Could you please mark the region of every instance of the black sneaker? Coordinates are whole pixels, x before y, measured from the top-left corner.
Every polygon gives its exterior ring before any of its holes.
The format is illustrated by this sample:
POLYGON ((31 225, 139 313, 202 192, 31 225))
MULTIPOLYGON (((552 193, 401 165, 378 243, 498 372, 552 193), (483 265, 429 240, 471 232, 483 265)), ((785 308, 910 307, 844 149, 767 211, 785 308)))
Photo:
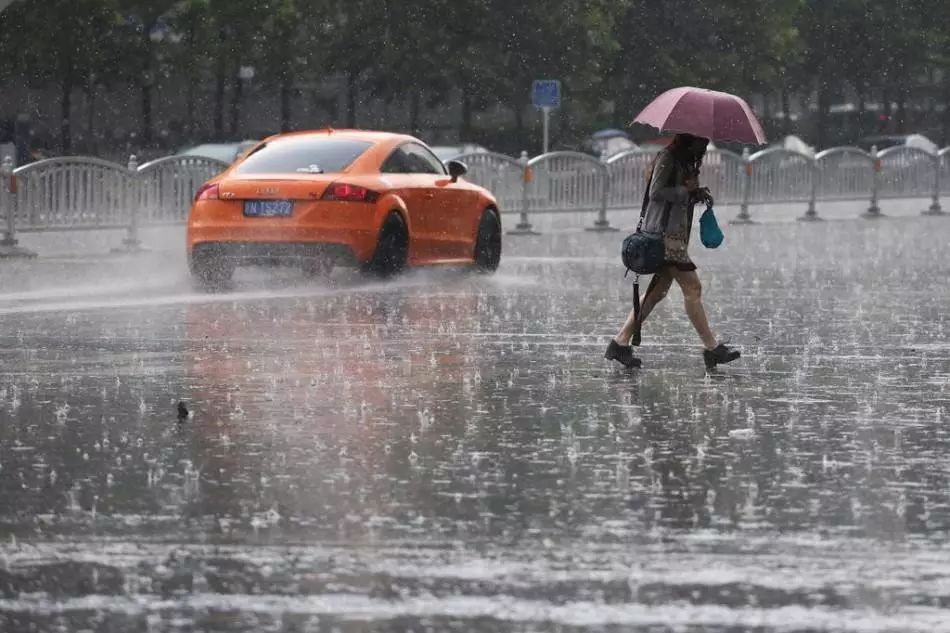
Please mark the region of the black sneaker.
POLYGON ((705 363, 707 369, 714 369, 717 365, 729 363, 740 358, 741 354, 738 350, 731 349, 724 344, 720 344, 714 350, 704 350, 703 354, 705 363))
POLYGON ((615 360, 622 364, 625 368, 637 368, 641 367, 641 360, 633 355, 633 350, 631 346, 623 346, 618 344, 615 340, 611 340, 605 353, 604 357, 609 360, 615 360))

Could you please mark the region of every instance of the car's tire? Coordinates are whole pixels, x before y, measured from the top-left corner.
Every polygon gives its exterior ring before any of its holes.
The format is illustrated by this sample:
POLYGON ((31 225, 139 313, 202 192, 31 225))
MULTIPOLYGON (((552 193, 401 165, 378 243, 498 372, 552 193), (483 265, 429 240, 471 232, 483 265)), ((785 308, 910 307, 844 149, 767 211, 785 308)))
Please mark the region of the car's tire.
POLYGON ((404 271, 408 264, 409 244, 409 234, 405 223, 400 214, 396 212, 391 212, 384 221, 380 231, 375 251, 373 257, 364 267, 366 271, 384 278, 396 275, 404 271))
POLYGON ((477 232, 474 256, 474 262, 476 270, 481 273, 490 274, 496 271, 500 262, 502 246, 502 232, 497 212, 492 209, 487 209, 483 214, 477 232))
POLYGON ((197 247, 193 250, 189 257, 189 269, 193 278, 201 288, 211 290, 217 289, 229 283, 235 270, 235 264, 227 258, 222 256, 213 249, 197 247))

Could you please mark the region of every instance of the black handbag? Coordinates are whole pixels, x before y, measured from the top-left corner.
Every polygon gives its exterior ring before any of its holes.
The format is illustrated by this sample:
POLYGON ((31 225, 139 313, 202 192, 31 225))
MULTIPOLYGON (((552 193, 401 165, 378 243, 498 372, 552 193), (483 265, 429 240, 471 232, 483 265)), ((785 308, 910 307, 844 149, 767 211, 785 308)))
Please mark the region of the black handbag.
MULTIPOLYGON (((657 273, 663 268, 665 261, 665 250, 664 233, 643 231, 642 227, 649 200, 651 184, 648 181, 642 205, 641 213, 636 231, 625 238, 622 245, 621 259, 628 272, 632 271, 638 275, 649 275, 657 273)), ((665 227, 670 212, 671 204, 667 203, 664 210, 664 215, 660 225, 665 227)), ((675 179, 675 168, 671 179, 675 179)))
MULTIPOLYGON (((636 275, 633 285, 633 303, 635 318, 640 322, 641 310, 639 291, 639 276, 658 273, 665 266, 665 241, 663 232, 658 233, 643 231, 642 227, 648 205, 653 176, 647 183, 642 206, 641 213, 636 231, 625 238, 622 245, 621 258, 627 270, 624 276, 632 270, 636 275)), ((661 226, 665 228, 669 218, 671 203, 665 205, 661 226)), ((669 185, 674 184, 676 171, 674 168, 669 185)))
POLYGON ((622 260, 628 271, 632 271, 639 275, 655 274, 662 269, 665 259, 665 245, 662 233, 645 232, 639 229, 624 239, 622 246, 622 260))

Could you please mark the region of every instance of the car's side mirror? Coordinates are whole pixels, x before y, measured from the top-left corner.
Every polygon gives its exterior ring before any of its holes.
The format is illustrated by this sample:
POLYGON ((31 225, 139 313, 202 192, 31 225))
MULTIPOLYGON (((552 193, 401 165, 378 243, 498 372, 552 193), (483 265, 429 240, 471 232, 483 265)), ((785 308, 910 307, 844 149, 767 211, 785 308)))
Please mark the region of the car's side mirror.
POLYGON ((459 178, 467 173, 467 166, 463 162, 456 160, 450 160, 447 164, 449 175, 451 176, 452 182, 457 182, 459 178))

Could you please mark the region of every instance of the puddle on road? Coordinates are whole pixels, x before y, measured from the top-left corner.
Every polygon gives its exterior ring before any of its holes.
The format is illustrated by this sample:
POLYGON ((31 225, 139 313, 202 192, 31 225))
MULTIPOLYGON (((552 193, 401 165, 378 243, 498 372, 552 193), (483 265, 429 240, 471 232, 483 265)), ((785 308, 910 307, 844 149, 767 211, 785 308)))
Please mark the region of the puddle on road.
POLYGON ((745 351, 740 363, 707 377, 676 289, 645 330, 642 372, 625 372, 602 360, 603 347, 628 308, 629 281, 612 261, 583 257, 615 246, 619 238, 585 234, 553 237, 565 259, 551 258, 542 238, 511 247, 515 255, 494 278, 447 272, 415 274, 391 284, 339 276, 332 287, 280 277, 269 287, 254 272, 222 295, 194 294, 181 276, 136 283, 120 274, 101 290, 92 279, 68 293, 56 278, 0 299, 0 629, 368 631, 438 630, 770 630, 947 631, 950 489, 947 473, 950 348, 944 345, 950 298, 927 281, 945 246, 927 220, 898 223, 752 227, 721 252, 697 252, 712 322, 745 351), (192 412, 183 424, 175 416, 179 400, 192 412), (906 253, 897 270, 885 251, 906 253))

